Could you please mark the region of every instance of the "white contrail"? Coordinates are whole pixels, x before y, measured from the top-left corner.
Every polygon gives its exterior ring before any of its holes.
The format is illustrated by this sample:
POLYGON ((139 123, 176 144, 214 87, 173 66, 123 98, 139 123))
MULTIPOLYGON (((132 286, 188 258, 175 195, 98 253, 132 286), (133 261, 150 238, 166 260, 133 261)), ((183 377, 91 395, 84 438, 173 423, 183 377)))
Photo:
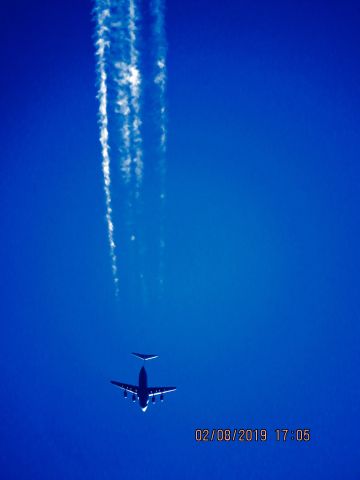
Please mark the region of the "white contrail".
POLYGON ((116 99, 116 113, 120 113, 122 117, 121 137, 122 143, 119 149, 121 154, 121 159, 120 163, 125 183, 129 183, 133 170, 135 175, 137 195, 138 196, 143 174, 143 157, 142 146, 140 101, 142 80, 139 65, 139 51, 137 47, 138 40, 137 37, 138 8, 135 0, 123 0, 118 3, 118 10, 116 19, 112 24, 114 31, 114 43, 117 47, 116 50, 118 58, 114 59, 113 65, 114 69, 114 79, 117 86, 116 99))
MULTIPOLYGON (((167 76, 166 59, 167 47, 165 37, 164 14, 164 7, 163 0, 153 0, 152 4, 154 20, 154 31, 156 55, 155 60, 156 63, 155 68, 155 74, 154 83, 158 86, 159 90, 160 120, 160 146, 162 153, 166 153, 167 129, 166 125, 167 121, 166 114, 166 104, 165 100, 167 76)), ((163 169, 166 167, 163 164, 163 169)), ((165 160, 163 156, 163 161, 165 160)))
POLYGON ((116 113, 120 113, 122 116, 122 122, 120 134, 122 139, 122 142, 119 148, 121 159, 120 163, 121 165, 121 169, 125 183, 129 183, 131 176, 131 131, 130 124, 131 120, 130 117, 131 113, 129 96, 127 92, 128 65, 124 62, 120 61, 115 63, 115 81, 117 85, 116 109, 116 113))
POLYGON ((130 88, 132 111, 132 125, 133 152, 134 156, 133 161, 135 165, 136 189, 136 195, 139 196, 139 189, 142 181, 143 171, 143 163, 142 140, 140 128, 141 127, 140 106, 141 82, 141 74, 139 66, 139 52, 137 48, 137 33, 138 9, 136 4, 136 0, 129 0, 129 13, 128 22, 130 57, 130 61, 128 75, 128 81, 130 88))
POLYGON ((121 116, 121 120, 120 135, 121 141, 118 147, 120 155, 120 166, 125 184, 129 184, 131 177, 131 165, 132 161, 131 156, 131 109, 128 77, 129 77, 128 53, 127 49, 129 41, 128 36, 128 8, 126 4, 126 0, 119 0, 117 3, 117 8, 114 13, 114 19, 111 24, 114 49, 112 66, 113 78, 116 86, 115 113, 121 116))
POLYGON ((107 23, 110 17, 110 0, 97 0, 95 10, 97 22, 96 31, 96 45, 97 69, 99 86, 98 86, 100 139, 102 151, 102 167, 104 179, 104 186, 106 205, 106 217, 112 267, 112 272, 115 285, 115 292, 117 296, 119 292, 116 251, 116 245, 114 239, 114 227, 112 219, 111 195, 110 184, 111 186, 110 166, 109 143, 107 93, 106 53, 110 46, 108 35, 109 29, 107 23))
POLYGON ((106 217, 113 276, 117 294, 119 293, 117 259, 117 250, 114 237, 114 225, 112 217, 112 187, 110 171, 110 144, 120 154, 119 165, 123 181, 126 186, 127 206, 126 218, 129 237, 140 273, 141 281, 145 284, 142 265, 145 246, 140 223, 144 199, 142 193, 144 162, 142 123, 148 120, 142 114, 143 95, 146 102, 148 85, 156 97, 156 122, 155 127, 158 135, 157 150, 158 163, 157 168, 160 186, 159 194, 160 210, 159 239, 160 257, 159 270, 160 286, 163 282, 164 246, 164 217, 167 129, 166 103, 165 99, 167 78, 166 63, 167 48, 164 27, 164 0, 150 0, 152 21, 150 46, 153 58, 153 83, 143 83, 143 77, 143 58, 140 51, 141 34, 148 32, 143 27, 139 6, 141 0, 95 0, 96 28, 96 46, 98 85, 100 139, 102 154, 102 165, 106 205, 106 217), (111 142, 109 140, 109 121, 115 124, 110 124, 111 142))
POLYGON ((159 127, 160 138, 159 139, 159 164, 160 186, 160 230, 159 249, 160 247, 159 269, 160 293, 162 293, 164 278, 164 251, 165 247, 164 228, 165 192, 166 160, 167 134, 166 92, 167 75, 166 60, 167 48, 165 31, 164 10, 164 0, 152 0, 151 4, 153 18, 153 30, 155 49, 155 71, 154 82, 158 89, 159 127))

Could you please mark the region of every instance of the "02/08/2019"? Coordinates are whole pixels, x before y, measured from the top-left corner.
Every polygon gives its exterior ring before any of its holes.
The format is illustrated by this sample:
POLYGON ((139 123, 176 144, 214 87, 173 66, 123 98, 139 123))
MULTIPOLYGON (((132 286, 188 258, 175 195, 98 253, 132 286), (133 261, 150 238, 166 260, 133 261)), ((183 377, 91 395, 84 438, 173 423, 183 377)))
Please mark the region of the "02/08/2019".
POLYGON ((289 440, 297 442, 308 442, 310 439, 310 429, 293 429, 293 430, 285 428, 281 429, 269 430, 265 428, 257 429, 230 429, 214 428, 210 429, 204 428, 206 429, 195 429, 195 438, 196 442, 233 442, 237 441, 242 442, 265 442, 269 440, 274 440, 277 442, 285 442, 289 440))

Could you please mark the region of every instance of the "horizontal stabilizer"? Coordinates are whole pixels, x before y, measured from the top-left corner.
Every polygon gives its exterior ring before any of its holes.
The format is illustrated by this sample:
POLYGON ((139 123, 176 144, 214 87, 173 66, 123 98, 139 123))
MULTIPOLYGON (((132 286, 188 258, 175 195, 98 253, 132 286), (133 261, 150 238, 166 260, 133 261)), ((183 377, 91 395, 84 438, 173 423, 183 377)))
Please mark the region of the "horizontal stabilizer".
POLYGON ((144 354, 132 352, 133 355, 143 360, 147 360, 154 359, 158 357, 158 355, 150 354, 144 354))

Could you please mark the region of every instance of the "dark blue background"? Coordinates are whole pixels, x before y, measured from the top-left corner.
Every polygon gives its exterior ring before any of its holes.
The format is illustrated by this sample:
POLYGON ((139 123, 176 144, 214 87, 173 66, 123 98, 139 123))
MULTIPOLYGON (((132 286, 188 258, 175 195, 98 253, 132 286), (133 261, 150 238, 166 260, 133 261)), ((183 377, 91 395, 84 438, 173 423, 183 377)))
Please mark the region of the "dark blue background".
POLYGON ((1 479, 85 479, 139 478, 359 479, 359 452, 359 169, 359 89, 359 4, 354 1, 169 1, 167 6, 169 138, 168 147, 166 289, 163 302, 140 308, 114 299, 107 242, 98 127, 91 2, 51 1, 3 3, 0 34, 2 47, 1 212, 2 235, 1 276, 1 410, 0 445, 1 479), (151 406, 145 415, 108 383, 110 378, 135 384, 140 363, 127 354, 132 351, 157 352, 161 358, 148 364, 149 383, 178 385, 178 392, 169 394, 164 404, 151 406), (273 439, 264 444, 194 443, 194 429, 198 427, 267 427, 273 439), (272 431, 275 427, 311 428, 312 438, 308 444, 274 443, 272 431))

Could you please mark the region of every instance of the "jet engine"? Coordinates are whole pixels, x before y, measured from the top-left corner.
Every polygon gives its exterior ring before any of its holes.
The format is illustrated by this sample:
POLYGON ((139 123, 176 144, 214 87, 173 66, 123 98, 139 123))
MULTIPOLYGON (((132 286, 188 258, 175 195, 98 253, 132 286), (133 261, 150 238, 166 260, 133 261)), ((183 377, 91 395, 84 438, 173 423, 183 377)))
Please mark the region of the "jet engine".
POLYGON ((161 402, 165 401, 164 400, 164 396, 165 395, 161 394, 160 399, 161 402))
POLYGON ((124 390, 124 397, 127 398, 127 392, 128 391, 124 390))
POLYGON ((155 403, 155 398, 156 398, 154 394, 152 397, 152 403, 155 403))
POLYGON ((136 396, 134 393, 132 396, 132 402, 135 402, 136 400, 136 396))

